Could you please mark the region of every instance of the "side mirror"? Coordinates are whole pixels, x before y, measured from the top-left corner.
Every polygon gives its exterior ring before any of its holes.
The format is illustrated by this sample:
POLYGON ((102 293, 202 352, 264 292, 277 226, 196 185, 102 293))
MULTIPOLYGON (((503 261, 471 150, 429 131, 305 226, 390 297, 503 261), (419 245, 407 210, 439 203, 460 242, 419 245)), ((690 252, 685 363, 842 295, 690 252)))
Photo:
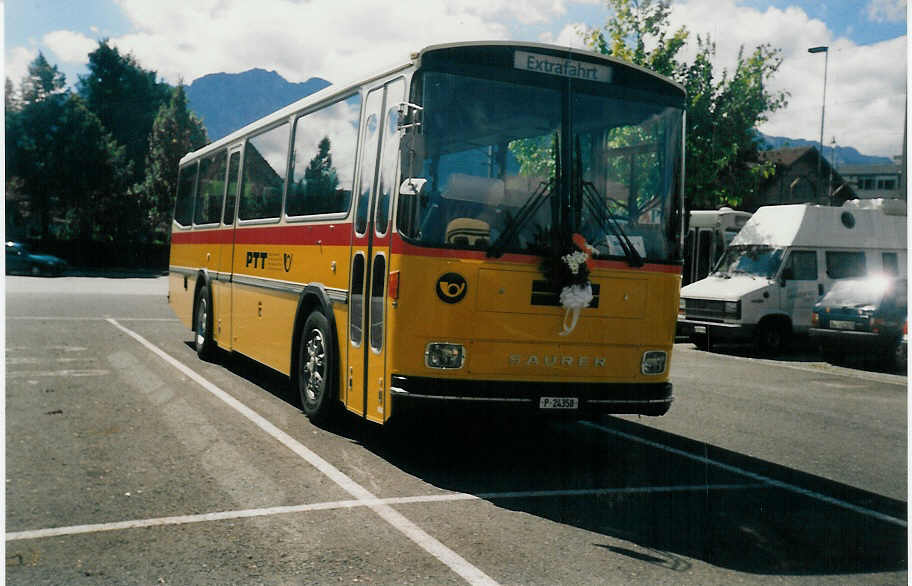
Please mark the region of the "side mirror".
POLYGON ((794 280, 794 270, 790 267, 786 267, 782 272, 780 276, 780 285, 785 287, 786 281, 790 280, 794 280))
POLYGON ((423 178, 407 178, 402 183, 399 190, 399 195, 420 195, 423 191, 426 184, 427 180, 423 178))

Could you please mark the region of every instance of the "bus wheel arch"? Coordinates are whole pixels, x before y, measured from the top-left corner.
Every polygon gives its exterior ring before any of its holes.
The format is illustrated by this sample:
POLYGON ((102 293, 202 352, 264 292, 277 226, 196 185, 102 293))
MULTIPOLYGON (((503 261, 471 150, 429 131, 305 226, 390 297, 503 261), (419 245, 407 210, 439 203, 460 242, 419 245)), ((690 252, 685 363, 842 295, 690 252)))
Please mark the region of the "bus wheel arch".
POLYGON ((292 355, 291 382, 299 397, 302 409, 311 421, 318 423, 327 421, 336 410, 339 401, 338 386, 339 375, 338 371, 339 355, 335 324, 330 302, 321 288, 306 288, 300 299, 296 315, 292 347, 292 355))
POLYGON ((777 354, 786 348, 790 339, 792 327, 790 319, 786 315, 777 314, 766 316, 758 323, 755 334, 755 342, 758 350, 762 353, 768 355, 773 355, 777 354))

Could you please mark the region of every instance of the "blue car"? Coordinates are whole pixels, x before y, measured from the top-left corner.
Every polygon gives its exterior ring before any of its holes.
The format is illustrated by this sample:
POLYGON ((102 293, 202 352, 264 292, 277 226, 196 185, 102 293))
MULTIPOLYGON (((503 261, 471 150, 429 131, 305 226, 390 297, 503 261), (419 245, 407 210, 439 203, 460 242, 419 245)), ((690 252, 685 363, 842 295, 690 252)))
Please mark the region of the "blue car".
POLYGON ((830 362, 838 361, 850 354, 862 357, 872 357, 889 367, 899 370, 906 370, 907 292, 907 279, 898 277, 873 276, 862 279, 847 279, 838 281, 832 288, 814 307, 810 335, 819 345, 826 360, 830 362))
POLYGON ((58 276, 64 273, 67 267, 67 262, 53 255, 32 253, 26 245, 18 242, 8 241, 6 245, 6 274, 48 275, 58 276))

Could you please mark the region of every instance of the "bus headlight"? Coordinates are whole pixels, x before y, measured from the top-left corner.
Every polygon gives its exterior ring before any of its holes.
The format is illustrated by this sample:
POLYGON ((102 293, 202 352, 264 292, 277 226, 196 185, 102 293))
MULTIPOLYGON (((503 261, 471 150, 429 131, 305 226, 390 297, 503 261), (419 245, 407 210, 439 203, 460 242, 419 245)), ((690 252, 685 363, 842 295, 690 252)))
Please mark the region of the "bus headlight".
POLYGON ((429 343, 425 352, 425 363, 427 367, 439 369, 457 369, 463 366, 465 354, 463 345, 450 343, 429 343))
POLYGON ((641 365, 641 372, 645 375, 656 375, 664 373, 665 371, 667 359, 667 353, 664 351, 648 351, 643 354, 641 365))

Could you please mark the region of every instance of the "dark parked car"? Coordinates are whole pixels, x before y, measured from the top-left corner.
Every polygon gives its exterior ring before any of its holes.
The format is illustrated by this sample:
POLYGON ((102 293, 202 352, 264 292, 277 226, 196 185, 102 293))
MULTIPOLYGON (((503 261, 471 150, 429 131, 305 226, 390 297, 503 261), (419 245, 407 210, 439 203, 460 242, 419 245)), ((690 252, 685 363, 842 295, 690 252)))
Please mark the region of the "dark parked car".
POLYGON ((53 255, 32 253, 24 243, 8 241, 6 245, 6 274, 54 275, 61 275, 66 270, 67 262, 53 255))
POLYGON ((907 294, 907 282, 906 278, 875 276, 862 279, 839 280, 826 295, 814 306, 810 334, 818 343, 827 361, 836 361, 849 354, 865 353, 867 357, 877 358, 887 366, 901 370, 906 368, 907 294))

